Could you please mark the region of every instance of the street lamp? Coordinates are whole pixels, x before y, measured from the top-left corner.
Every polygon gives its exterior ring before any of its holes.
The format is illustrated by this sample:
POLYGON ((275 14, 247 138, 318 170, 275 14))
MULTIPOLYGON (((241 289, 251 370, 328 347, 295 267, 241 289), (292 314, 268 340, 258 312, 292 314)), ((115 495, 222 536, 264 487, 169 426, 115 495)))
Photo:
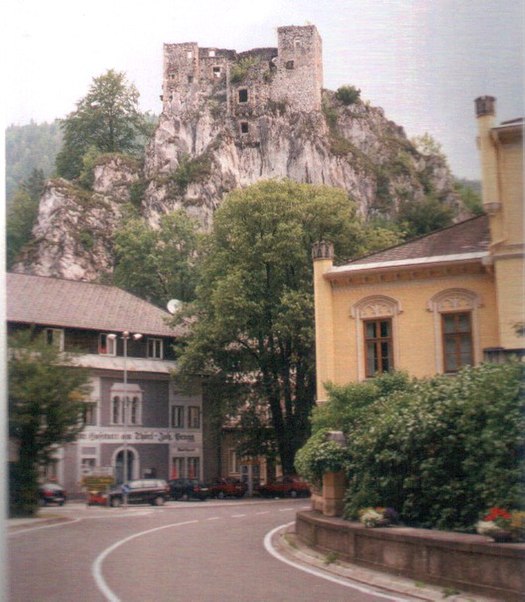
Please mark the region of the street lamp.
MULTIPOLYGON (((124 361, 123 366, 123 383, 124 387, 123 406, 124 445, 123 454, 124 452, 123 465, 123 485, 128 479, 128 443, 127 439, 128 409, 130 400, 128 395, 127 386, 127 347, 129 338, 136 341, 141 339, 143 335, 139 333, 137 333, 130 335, 129 331, 124 331, 122 334, 123 346, 123 357, 124 361)), ((127 506, 128 498, 127 490, 123 489, 123 502, 124 506, 127 506)), ((109 334, 107 338, 114 340, 117 338, 117 334, 109 334)))

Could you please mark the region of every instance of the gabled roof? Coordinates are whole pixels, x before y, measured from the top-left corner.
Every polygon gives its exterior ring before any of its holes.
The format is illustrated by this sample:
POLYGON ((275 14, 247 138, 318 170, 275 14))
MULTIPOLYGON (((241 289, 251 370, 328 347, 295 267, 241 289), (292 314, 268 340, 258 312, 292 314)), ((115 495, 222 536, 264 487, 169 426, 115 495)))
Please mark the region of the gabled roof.
POLYGON ((13 322, 51 326, 122 332, 127 331, 159 336, 177 336, 181 332, 169 327, 165 321, 171 317, 168 312, 117 287, 86 282, 15 273, 6 273, 6 291, 7 295, 6 314, 8 322, 13 322))
POLYGON ((383 268, 402 266, 419 265, 427 263, 435 263, 481 259, 487 255, 490 242, 490 236, 488 216, 481 215, 392 247, 364 256, 344 265, 332 268, 327 274, 338 272, 371 269, 376 267, 383 268))

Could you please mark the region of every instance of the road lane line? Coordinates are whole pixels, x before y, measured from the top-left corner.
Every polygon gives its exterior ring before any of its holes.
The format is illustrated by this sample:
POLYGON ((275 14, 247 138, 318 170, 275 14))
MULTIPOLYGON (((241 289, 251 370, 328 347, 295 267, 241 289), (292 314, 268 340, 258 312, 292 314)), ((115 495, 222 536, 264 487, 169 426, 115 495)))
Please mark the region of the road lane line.
POLYGON ((395 602, 406 602, 408 598, 402 598, 382 593, 374 589, 353 583, 347 579, 339 578, 312 567, 306 566, 292 561, 280 554, 273 546, 271 540, 275 533, 290 526, 295 524, 295 521, 278 526, 265 535, 263 543, 267 552, 282 562, 307 573, 358 591, 362 593, 379 597, 395 602))
POLYGON ((95 560, 92 566, 92 575, 98 588, 105 597, 108 602, 120 602, 120 600, 108 586, 102 574, 102 565, 105 559, 116 549, 134 539, 147 534, 169 528, 174 527, 197 523, 200 522, 197 520, 193 520, 166 525, 154 528, 134 534, 116 542, 102 552, 95 560))
POLYGON ((215 517, 210 517, 207 519, 205 520, 211 521, 215 520, 219 520, 221 518, 217 516, 215 517))
POLYGON ((234 514, 236 515, 231 515, 232 518, 237 518, 244 517, 247 515, 245 514, 234 514))
POLYGON ((267 511, 262 511, 264 512, 256 512, 256 515, 261 515, 268 514, 271 512, 267 511))

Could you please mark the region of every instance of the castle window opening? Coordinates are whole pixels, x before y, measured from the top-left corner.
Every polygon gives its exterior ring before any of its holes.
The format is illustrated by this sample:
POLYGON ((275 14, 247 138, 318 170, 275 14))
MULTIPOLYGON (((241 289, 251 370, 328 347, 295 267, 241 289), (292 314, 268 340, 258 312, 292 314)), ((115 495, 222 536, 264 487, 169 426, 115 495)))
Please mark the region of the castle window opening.
POLYGON ((213 73, 214 77, 220 78, 221 74, 221 67, 217 66, 213 67, 213 73))
POLYGON ((192 75, 190 75, 186 78, 188 79, 188 83, 192 83, 194 78, 192 75))
POLYGON ((295 48, 299 48, 301 45, 301 40, 299 38, 295 38, 297 39, 294 39, 294 46, 295 48))
POLYGON ((211 57, 215 57, 215 50, 209 50, 208 56, 211 57))
POLYGON ((248 102, 248 90, 246 89, 240 89, 238 92, 238 97, 239 103, 244 103, 248 102))
POLYGON ((248 134, 249 132, 249 126, 248 122, 244 121, 243 120, 240 124, 240 128, 241 134, 248 134))
POLYGON ((294 68, 294 61, 292 60, 288 60, 290 61, 286 61, 285 66, 286 69, 293 70, 294 68))
POLYGON ((187 57, 188 59, 192 59, 193 57, 193 53, 192 51, 188 51, 187 53, 187 57))

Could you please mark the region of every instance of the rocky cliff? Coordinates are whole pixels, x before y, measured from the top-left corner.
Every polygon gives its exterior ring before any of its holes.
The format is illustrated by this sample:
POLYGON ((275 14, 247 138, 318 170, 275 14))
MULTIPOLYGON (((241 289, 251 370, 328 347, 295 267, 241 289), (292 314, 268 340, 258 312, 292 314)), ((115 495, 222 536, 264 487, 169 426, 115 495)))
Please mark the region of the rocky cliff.
POLYGON ((197 93, 176 104, 165 107, 153 138, 147 148, 143 167, 122 157, 102 157, 95 167, 92 190, 86 191, 62 180, 50 180, 41 201, 38 220, 33 231, 33 241, 24 251, 14 271, 94 281, 112 270, 113 261, 111 238, 122 219, 124 208, 132 196, 144 217, 154 226, 163 213, 182 207, 201 222, 204 228, 210 228, 214 212, 229 191, 267 178, 289 178, 302 182, 329 185, 345 189, 364 216, 382 215, 393 216, 401 202, 420 202, 428 193, 458 210, 458 200, 453 188, 453 179, 443 158, 420 153, 407 138, 402 128, 386 118, 382 110, 359 100, 347 105, 337 99, 333 92, 323 91, 321 110, 303 111, 286 103, 268 100, 262 110, 232 113, 226 94, 219 84, 207 94, 197 93))

